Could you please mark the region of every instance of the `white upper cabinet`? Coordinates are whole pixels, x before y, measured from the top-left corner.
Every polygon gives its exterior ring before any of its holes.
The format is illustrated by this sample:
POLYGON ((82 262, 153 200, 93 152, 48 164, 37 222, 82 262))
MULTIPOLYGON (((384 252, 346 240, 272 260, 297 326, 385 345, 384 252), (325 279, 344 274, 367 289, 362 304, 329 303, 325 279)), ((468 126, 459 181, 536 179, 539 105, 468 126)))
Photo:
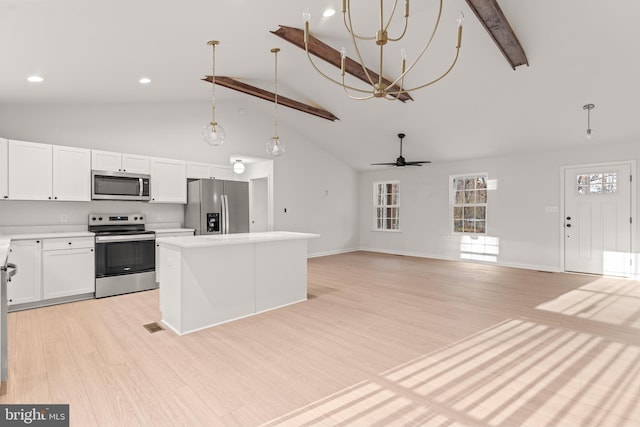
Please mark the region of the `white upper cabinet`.
POLYGON ((90 150, 86 149, 20 141, 8 141, 8 198, 14 200, 49 200, 72 201, 90 201, 90 150))
POLYGON ((73 147, 57 146, 53 145, 53 200, 76 201, 91 201, 91 150, 73 147))
POLYGON ((205 163, 189 162, 187 164, 187 178, 192 179, 209 179, 214 177, 214 165, 205 163))
POLYGON ((150 158, 146 156, 127 154, 122 154, 122 164, 124 172, 132 173, 145 174, 150 174, 150 158))
POLYGON ((93 150, 91 150, 91 167, 93 170, 108 171, 114 171, 116 172, 121 171, 122 167, 121 163, 122 153, 93 150))
POLYGON ((16 200, 52 200, 52 145, 26 142, 22 141, 9 141, 9 198, 16 200))
POLYGON ((150 173, 150 159, 146 156, 127 154, 105 151, 91 150, 91 168, 94 170, 148 174, 150 173))
POLYGON ((186 162, 172 159, 151 158, 151 203, 181 203, 186 204, 187 194, 187 171, 186 162))
POLYGON ((216 179, 227 180, 235 180, 236 178, 232 166, 227 166, 215 165, 214 168, 214 176, 216 179))
POLYGON ((0 138, 0 199, 8 199, 8 140, 0 138))

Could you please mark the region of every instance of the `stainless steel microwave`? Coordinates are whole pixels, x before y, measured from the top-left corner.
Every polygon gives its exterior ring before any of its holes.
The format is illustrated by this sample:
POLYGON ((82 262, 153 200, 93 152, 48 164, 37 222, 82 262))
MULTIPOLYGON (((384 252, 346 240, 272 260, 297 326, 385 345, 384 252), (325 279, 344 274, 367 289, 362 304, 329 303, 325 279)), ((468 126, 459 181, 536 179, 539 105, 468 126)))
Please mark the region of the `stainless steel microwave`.
POLYGON ((146 201, 150 200, 150 175, 108 171, 102 171, 92 170, 92 200, 117 200, 146 201))

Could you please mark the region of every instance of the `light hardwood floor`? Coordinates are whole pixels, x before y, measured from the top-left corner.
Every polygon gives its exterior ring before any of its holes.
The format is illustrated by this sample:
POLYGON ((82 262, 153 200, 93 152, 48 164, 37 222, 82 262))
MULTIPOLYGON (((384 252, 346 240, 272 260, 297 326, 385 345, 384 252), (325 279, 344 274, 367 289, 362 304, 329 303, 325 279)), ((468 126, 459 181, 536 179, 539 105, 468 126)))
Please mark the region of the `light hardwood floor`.
POLYGON ((0 397, 0 403, 69 403, 72 426, 338 426, 640 426, 640 282, 625 279, 531 271, 476 264, 358 252, 309 260, 308 301, 180 337, 168 330, 150 334, 142 325, 160 320, 157 290, 18 312, 9 314, 10 378, 7 395, 0 397))

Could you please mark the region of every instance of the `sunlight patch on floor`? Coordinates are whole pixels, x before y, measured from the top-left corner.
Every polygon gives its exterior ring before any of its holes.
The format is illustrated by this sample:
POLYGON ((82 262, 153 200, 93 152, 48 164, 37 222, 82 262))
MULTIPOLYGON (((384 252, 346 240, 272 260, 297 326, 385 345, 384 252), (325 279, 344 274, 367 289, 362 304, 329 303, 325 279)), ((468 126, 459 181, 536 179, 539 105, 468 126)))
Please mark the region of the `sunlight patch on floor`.
POLYGON ((600 278, 586 285, 571 291, 536 307, 538 309, 605 323, 640 329, 640 287, 636 281, 613 278, 600 278))
POLYGON ((270 422, 264 426, 317 425, 431 425, 518 426, 563 425, 598 426, 605 425, 630 426, 640 425, 640 347, 610 340, 592 334, 554 327, 524 319, 510 319, 449 346, 411 361, 270 422))

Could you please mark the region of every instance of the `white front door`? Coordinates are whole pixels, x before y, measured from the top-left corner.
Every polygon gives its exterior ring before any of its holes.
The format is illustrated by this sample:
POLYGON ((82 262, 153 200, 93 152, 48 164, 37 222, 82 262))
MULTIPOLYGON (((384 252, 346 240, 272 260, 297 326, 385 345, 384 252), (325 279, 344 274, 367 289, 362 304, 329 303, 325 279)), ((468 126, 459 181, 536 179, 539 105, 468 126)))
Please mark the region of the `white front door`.
POLYGON ((611 164, 592 165, 565 169, 564 220, 564 257, 565 271, 626 276, 631 274, 631 165, 627 163, 611 164))

